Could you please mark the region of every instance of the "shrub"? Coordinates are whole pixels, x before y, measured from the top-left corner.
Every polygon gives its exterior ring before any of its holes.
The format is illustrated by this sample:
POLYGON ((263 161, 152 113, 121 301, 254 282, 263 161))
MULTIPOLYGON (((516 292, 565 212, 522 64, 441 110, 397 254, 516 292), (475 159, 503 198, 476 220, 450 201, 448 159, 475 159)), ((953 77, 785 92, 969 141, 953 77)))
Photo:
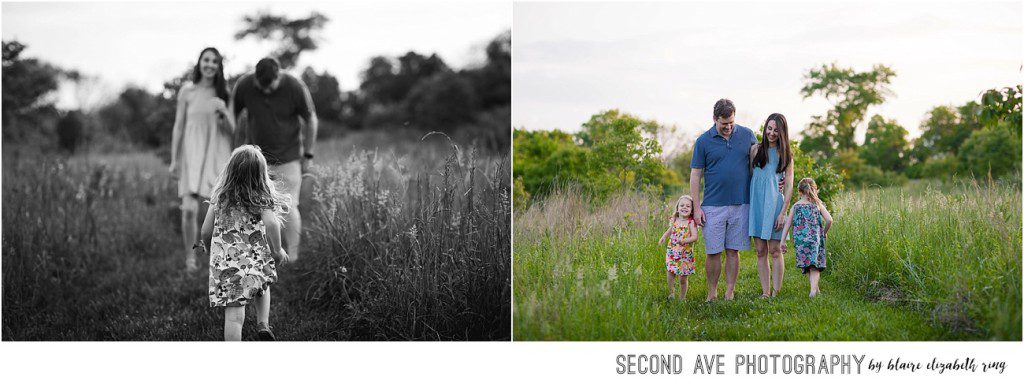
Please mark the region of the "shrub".
POLYGON ((838 156, 832 159, 832 161, 844 176, 847 186, 854 186, 858 187, 871 186, 886 186, 901 185, 907 182, 906 177, 893 171, 884 171, 880 168, 869 164, 862 158, 856 150, 847 150, 841 152, 838 156))
POLYGON ((906 175, 911 178, 917 179, 926 178, 949 179, 957 174, 958 159, 954 156, 947 155, 945 156, 929 158, 923 162, 917 163, 909 167, 906 171, 906 175))
POLYGON ((994 127, 989 127, 972 133, 970 137, 964 142, 958 153, 959 165, 965 172, 969 172, 979 178, 990 174, 994 179, 1013 171, 1019 172, 1021 161, 1021 148, 1020 137, 1013 133, 1012 129, 1006 127, 1007 123, 1002 123, 994 127))
POLYGON ((70 152, 74 152, 78 145, 83 141, 84 127, 84 117, 79 111, 71 111, 67 113, 58 121, 56 129, 59 146, 63 149, 70 152))
POLYGON ((838 196, 844 189, 844 176, 829 164, 817 165, 814 160, 800 149, 799 146, 790 146, 793 152, 794 170, 794 197, 791 201, 796 201, 797 187, 799 180, 805 177, 809 177, 816 181, 819 191, 819 198, 825 203, 827 207, 832 207, 831 203, 835 196, 838 196))

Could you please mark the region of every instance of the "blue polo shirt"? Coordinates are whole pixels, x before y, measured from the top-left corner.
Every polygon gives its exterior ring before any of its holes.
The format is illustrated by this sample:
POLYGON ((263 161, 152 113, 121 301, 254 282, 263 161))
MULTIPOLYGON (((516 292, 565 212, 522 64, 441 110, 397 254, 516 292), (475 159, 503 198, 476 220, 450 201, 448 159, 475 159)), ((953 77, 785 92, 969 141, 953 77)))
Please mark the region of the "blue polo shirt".
MULTIPOLYGON (((749 204, 749 186, 751 178, 751 173, 749 167, 749 147, 757 142, 755 134, 748 128, 736 124, 733 131, 728 140, 719 134, 714 125, 697 139, 693 149, 690 168, 703 168, 704 188, 702 206, 720 206, 749 204)), ((699 182, 699 180, 692 180, 689 182, 699 182)))

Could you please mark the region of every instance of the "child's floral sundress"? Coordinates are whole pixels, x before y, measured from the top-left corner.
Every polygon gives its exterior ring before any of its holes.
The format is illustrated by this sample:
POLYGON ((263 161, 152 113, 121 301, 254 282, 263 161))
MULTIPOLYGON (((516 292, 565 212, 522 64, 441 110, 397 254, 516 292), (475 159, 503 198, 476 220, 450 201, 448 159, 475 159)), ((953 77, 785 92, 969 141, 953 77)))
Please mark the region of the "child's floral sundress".
POLYGON ((681 220, 673 220, 668 245, 666 252, 666 266, 668 271, 674 274, 688 276, 695 272, 694 258, 692 248, 692 243, 684 243, 681 241, 689 235, 689 223, 693 218, 683 223, 681 220))
POLYGON ((269 286, 277 280, 276 265, 270 254, 270 248, 265 237, 265 226, 260 215, 254 214, 243 209, 233 207, 217 212, 210 249, 210 261, 209 294, 211 307, 224 306, 245 306, 253 299, 260 297, 269 286))
POLYGON ((825 241, 822 222, 822 216, 816 204, 795 204, 793 208, 793 240, 797 267, 802 269, 805 274, 810 266, 822 270, 826 269, 825 247, 825 241))

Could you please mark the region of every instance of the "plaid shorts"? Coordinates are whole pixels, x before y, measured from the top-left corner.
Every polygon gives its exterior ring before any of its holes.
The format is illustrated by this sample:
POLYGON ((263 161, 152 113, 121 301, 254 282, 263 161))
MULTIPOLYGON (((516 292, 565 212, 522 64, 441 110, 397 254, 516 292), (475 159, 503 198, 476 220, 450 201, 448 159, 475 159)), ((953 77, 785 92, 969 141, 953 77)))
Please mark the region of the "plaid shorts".
POLYGON ((751 242, 748 231, 749 203, 740 205, 718 206, 702 206, 706 221, 703 230, 706 254, 717 254, 722 252, 726 249, 737 250, 751 250, 751 242))

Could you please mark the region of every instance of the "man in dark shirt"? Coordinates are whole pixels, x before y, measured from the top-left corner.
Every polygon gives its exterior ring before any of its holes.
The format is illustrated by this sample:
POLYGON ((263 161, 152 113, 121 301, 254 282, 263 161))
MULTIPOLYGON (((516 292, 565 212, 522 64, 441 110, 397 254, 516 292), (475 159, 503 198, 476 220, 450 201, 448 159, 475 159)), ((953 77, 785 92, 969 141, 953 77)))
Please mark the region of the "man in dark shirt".
POLYGON ((291 261, 298 260, 301 223, 298 207, 302 176, 307 172, 314 153, 318 123, 313 103, 308 89, 302 81, 295 77, 280 71, 280 64, 274 58, 264 58, 257 63, 255 73, 242 76, 236 83, 231 99, 233 113, 238 118, 244 110, 247 114, 246 143, 260 146, 270 166, 270 172, 278 176, 285 190, 280 191, 291 196, 291 205, 284 226, 284 242, 291 261))

